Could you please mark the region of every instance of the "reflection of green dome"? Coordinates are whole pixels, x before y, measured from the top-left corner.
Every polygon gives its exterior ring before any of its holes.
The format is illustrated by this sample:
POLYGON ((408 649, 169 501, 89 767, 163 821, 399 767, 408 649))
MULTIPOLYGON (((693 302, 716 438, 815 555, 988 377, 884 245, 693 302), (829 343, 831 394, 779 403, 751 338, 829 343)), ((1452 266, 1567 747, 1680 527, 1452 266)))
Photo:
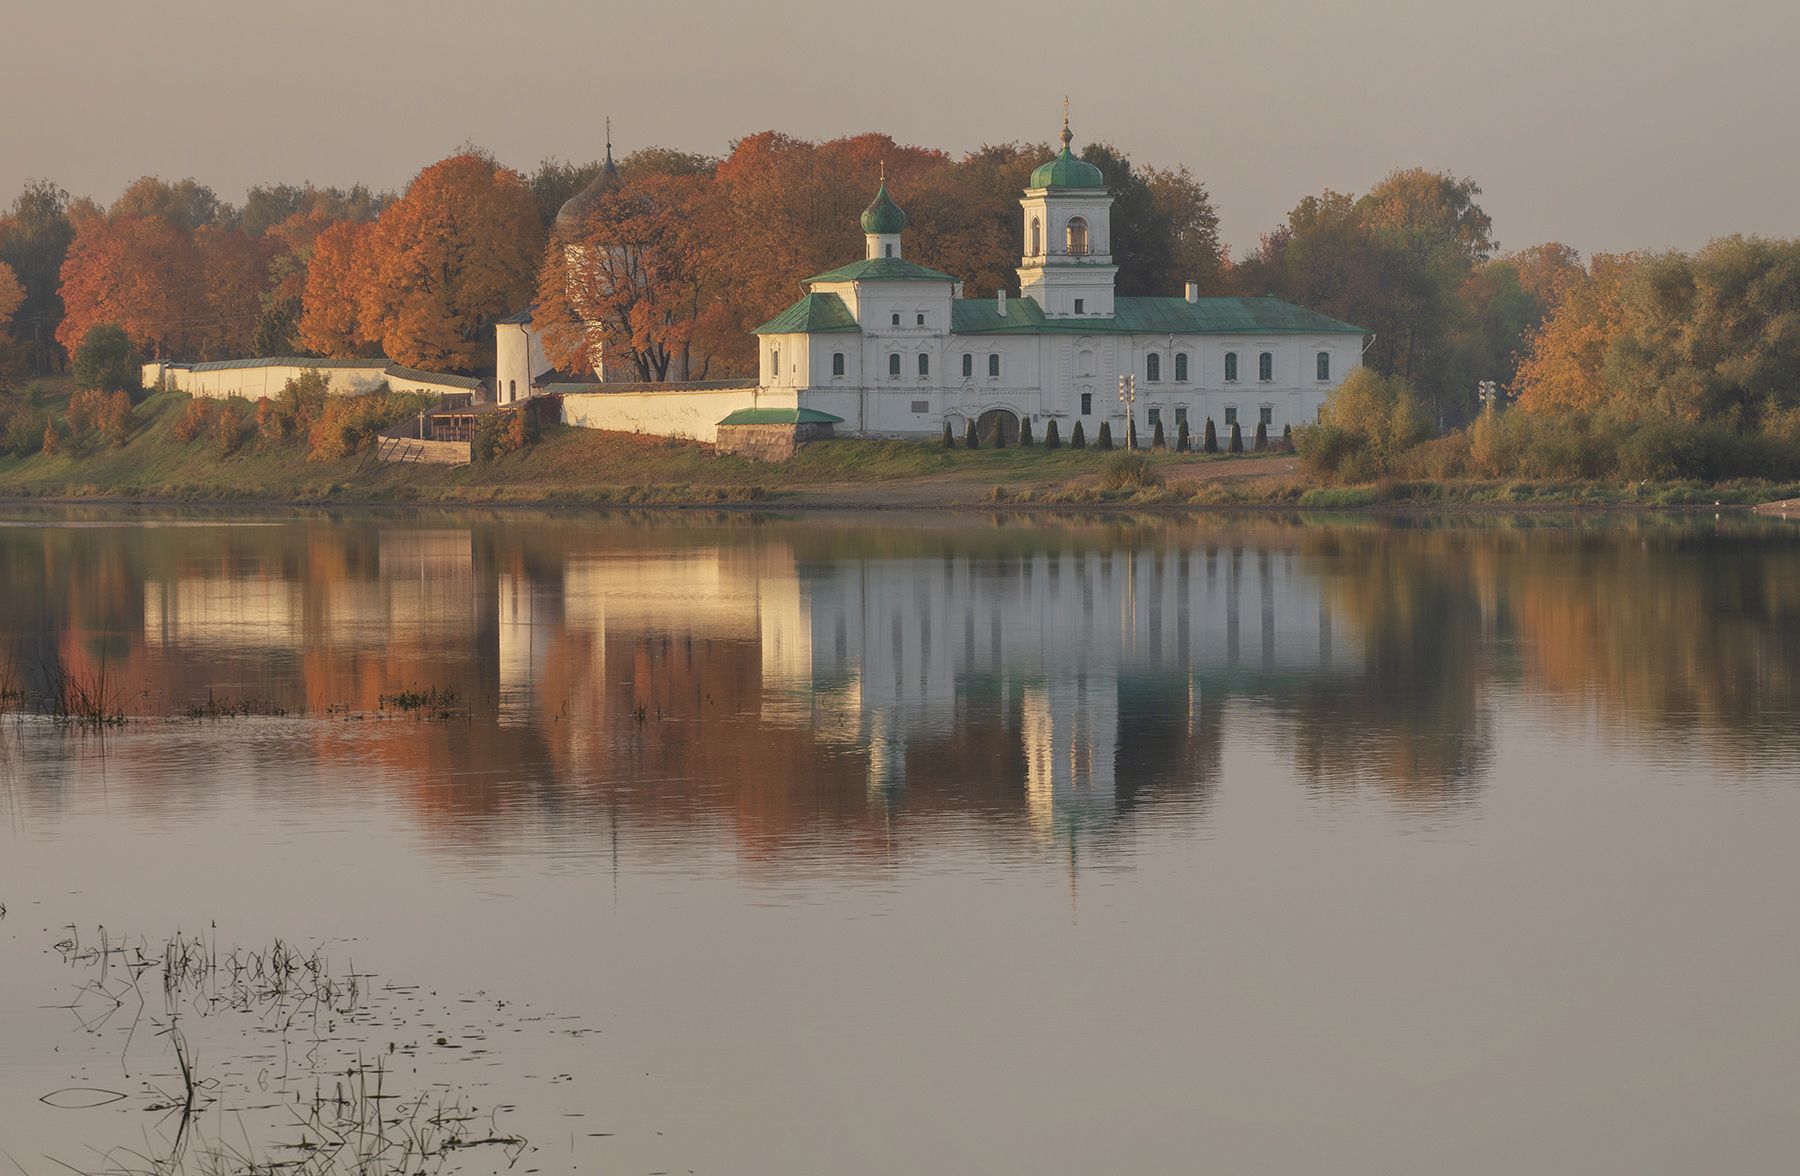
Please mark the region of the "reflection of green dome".
POLYGON ((1032 172, 1028 186, 1032 189, 1057 188, 1103 188, 1105 184, 1103 175, 1097 167, 1075 156, 1071 151, 1072 134, 1066 119, 1061 135, 1062 149, 1055 158, 1041 165, 1032 172))
POLYGON ((904 229, 907 222, 906 214, 891 198, 883 180, 874 201, 861 215, 861 226, 865 234, 898 234, 904 229))

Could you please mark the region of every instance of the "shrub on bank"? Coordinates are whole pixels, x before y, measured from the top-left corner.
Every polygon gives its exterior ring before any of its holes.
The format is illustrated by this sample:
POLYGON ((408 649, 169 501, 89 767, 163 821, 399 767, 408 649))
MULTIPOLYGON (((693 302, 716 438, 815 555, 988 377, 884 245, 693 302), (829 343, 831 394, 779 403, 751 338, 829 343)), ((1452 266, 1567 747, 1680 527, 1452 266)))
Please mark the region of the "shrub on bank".
POLYGON ((1112 490, 1131 488, 1140 489, 1161 484, 1161 480, 1156 471, 1151 458, 1143 453, 1128 450, 1110 454, 1101 462, 1100 479, 1102 487, 1112 490))

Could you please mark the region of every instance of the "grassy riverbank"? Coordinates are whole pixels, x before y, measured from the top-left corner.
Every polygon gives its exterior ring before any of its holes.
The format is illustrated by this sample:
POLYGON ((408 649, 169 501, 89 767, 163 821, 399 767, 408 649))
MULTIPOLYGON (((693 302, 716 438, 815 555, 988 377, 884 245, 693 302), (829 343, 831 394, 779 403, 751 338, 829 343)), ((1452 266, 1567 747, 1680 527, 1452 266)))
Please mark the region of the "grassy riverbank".
POLYGON ((1552 483, 1400 482, 1344 487, 1316 485, 1288 454, 1202 455, 1153 454, 1137 469, 1095 449, 944 449, 938 443, 841 440, 807 446, 790 463, 770 464, 715 454, 709 446, 676 440, 552 427, 525 449, 466 467, 382 464, 364 456, 328 461, 309 460, 304 440, 273 442, 253 438, 227 457, 209 435, 182 441, 175 430, 190 400, 183 394, 154 394, 135 408, 125 445, 115 447, 97 435, 65 441, 54 454, 0 457, 0 497, 197 502, 620 505, 697 505, 765 502, 799 507, 910 508, 981 506, 1296 506, 1317 509, 1558 505, 1582 507, 1636 507, 1747 504, 1800 495, 1800 488, 1748 481, 1721 486, 1552 483))

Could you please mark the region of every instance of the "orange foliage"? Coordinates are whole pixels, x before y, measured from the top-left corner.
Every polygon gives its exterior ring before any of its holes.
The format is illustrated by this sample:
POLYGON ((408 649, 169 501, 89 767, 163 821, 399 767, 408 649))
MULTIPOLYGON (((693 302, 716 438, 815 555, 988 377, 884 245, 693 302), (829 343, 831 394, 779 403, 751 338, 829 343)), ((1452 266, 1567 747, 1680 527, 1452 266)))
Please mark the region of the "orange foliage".
POLYGON ((8 265, 0 262, 0 327, 3 327, 24 301, 25 293, 14 272, 8 265))
POLYGON ((218 359, 251 354, 274 247, 267 239, 252 239, 240 231, 204 225, 194 232, 194 246, 199 259, 206 312, 191 334, 189 344, 200 359, 218 359))
POLYGON ((118 324, 135 343, 161 357, 173 346, 180 346, 203 314, 200 261, 191 236, 161 217, 85 218, 79 225, 60 273, 65 314, 55 336, 71 354, 91 327, 108 322, 118 324))
POLYGON ((1596 408, 1611 397, 1604 370, 1609 345, 1623 329, 1625 310, 1620 293, 1637 261, 1633 256, 1595 255, 1587 273, 1562 283, 1556 308, 1531 337, 1512 388, 1519 408, 1529 412, 1553 413, 1596 408))
POLYGON ((461 153, 423 169, 398 201, 383 211, 370 231, 357 290, 357 334, 366 341, 379 341, 386 355, 404 364, 428 368, 471 369, 492 355, 491 321, 515 309, 529 296, 544 245, 535 199, 521 176, 481 155, 461 153))
POLYGON ((373 226, 338 221, 316 235, 305 279, 303 309, 298 328, 299 343, 308 350, 328 357, 343 358, 355 355, 362 336, 359 327, 358 310, 362 269, 360 254, 373 226))

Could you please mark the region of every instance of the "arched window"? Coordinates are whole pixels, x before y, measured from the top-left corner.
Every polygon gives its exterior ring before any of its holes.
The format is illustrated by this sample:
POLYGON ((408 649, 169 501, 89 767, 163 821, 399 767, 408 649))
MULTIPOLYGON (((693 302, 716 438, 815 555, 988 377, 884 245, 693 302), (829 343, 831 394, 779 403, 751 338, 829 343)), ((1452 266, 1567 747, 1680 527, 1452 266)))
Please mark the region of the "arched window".
POLYGON ((930 374, 929 357, 928 353, 921 352, 917 358, 918 375, 921 377, 926 377, 930 374))
POLYGON ((990 378, 998 378, 1000 375, 1000 357, 998 353, 990 353, 988 357, 988 374, 990 378))
POLYGON ((891 326, 898 327, 901 323, 901 318, 900 313, 896 312, 891 315, 891 326))
POLYGON ((916 325, 923 327, 926 325, 926 317, 924 313, 918 313, 916 316, 916 325))
POLYGON ((896 378, 900 376, 901 372, 901 356, 897 353, 890 353, 888 365, 888 373, 891 378, 896 378))
POLYGON ((1189 378, 1189 358, 1187 353, 1176 353, 1174 361, 1174 378, 1177 383, 1186 383, 1189 378))
POLYGON ((973 357, 971 353, 964 353, 962 357, 962 377, 967 378, 972 377, 973 371, 973 357))
POLYGON ((1031 220, 1030 233, 1029 256, 1038 256, 1042 253, 1041 222, 1035 217, 1031 220))
POLYGON ((1159 382, 1161 378, 1161 371, 1160 354, 1152 352, 1146 355, 1145 362, 1145 373, 1147 382, 1159 382))
POLYGON ((508 401, 516 401, 517 397, 516 380, 508 380, 508 401))
POLYGON ((1273 378, 1273 358, 1272 353, 1266 351, 1259 354, 1258 369, 1258 377, 1260 382, 1271 382, 1273 378))
POLYGON ((1089 253, 1089 244, 1088 225, 1084 217, 1074 216, 1067 223, 1066 234, 1067 254, 1081 256, 1089 253))
POLYGON ((1330 353, 1325 351, 1319 351, 1316 356, 1316 378, 1320 381, 1327 381, 1331 378, 1330 373, 1330 353))
POLYGON ((1226 382, 1236 382, 1238 378, 1238 357, 1236 352, 1227 352, 1224 358, 1224 378, 1226 382))
POLYGON ((846 358, 844 353, 840 352, 834 352, 832 359, 832 375, 839 377, 845 375, 846 365, 846 358))
POLYGON ((781 372, 780 363, 780 352, 778 347, 772 347, 770 353, 770 363, 771 381, 779 381, 781 372))

